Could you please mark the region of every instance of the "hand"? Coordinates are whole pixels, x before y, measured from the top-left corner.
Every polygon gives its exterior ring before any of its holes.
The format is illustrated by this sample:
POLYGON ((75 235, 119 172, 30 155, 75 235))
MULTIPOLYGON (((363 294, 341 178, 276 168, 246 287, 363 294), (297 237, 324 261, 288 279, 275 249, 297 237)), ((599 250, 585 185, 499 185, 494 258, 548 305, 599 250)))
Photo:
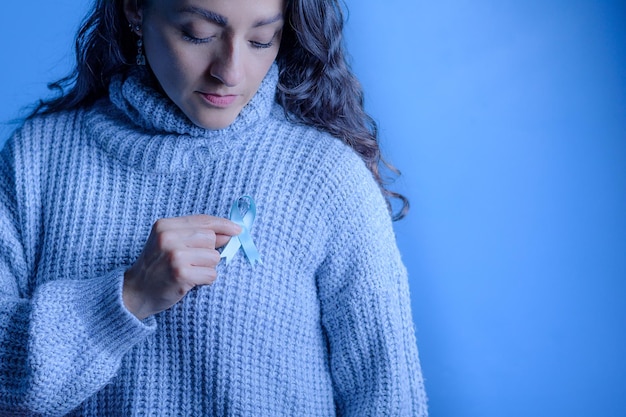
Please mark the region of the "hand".
POLYGON ((223 246, 234 236, 241 232, 241 227, 227 219, 204 215, 193 215, 190 216, 160 219, 155 222, 142 252, 138 259, 124 275, 123 300, 128 310, 141 320, 149 316, 167 309, 179 301, 195 286, 212 284, 217 276, 216 267, 220 260, 220 253, 215 249, 223 246))

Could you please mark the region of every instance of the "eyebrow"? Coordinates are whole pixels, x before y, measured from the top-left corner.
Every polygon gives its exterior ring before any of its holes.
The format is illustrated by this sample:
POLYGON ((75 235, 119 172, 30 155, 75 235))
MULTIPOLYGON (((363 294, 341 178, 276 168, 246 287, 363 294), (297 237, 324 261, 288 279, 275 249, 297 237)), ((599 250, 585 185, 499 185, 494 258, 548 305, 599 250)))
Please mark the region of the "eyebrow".
POLYGON ((268 25, 282 20, 283 16, 282 12, 270 18, 260 20, 256 22, 253 26, 254 27, 258 27, 268 25))
MULTIPOLYGON (((192 6, 190 6, 179 10, 180 13, 186 13, 197 14, 205 19, 218 25, 224 27, 228 25, 228 19, 224 16, 206 9, 201 8, 192 6)), ((269 18, 259 20, 254 23, 252 27, 256 28, 274 23, 279 21, 283 19, 283 15, 281 11, 281 13, 269 18)))
POLYGON ((179 10, 180 13, 186 13, 197 14, 210 21, 218 25, 223 27, 227 25, 228 21, 226 17, 205 9, 191 6, 179 10))

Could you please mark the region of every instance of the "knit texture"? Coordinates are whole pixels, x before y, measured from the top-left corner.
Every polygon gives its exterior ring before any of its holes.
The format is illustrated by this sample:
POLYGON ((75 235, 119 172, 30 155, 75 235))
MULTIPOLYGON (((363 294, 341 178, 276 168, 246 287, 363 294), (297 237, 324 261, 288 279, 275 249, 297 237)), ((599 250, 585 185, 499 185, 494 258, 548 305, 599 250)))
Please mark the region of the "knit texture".
POLYGON ((273 66, 256 94, 231 126, 219 131, 204 130, 192 124, 171 101, 161 95, 140 70, 112 80, 109 97, 86 109, 31 119, 11 137, 0 154, 0 415, 95 416, 423 416, 428 413, 411 315, 407 276, 396 246, 391 221, 378 186, 360 158, 338 139, 288 120, 275 100, 277 69, 273 66), (242 194, 254 197, 258 214, 250 232, 264 263, 252 267, 241 250, 230 263, 220 262, 216 283, 194 289, 172 308, 139 322, 122 304, 123 273, 137 258, 156 219, 201 213, 228 218, 231 204, 242 194))

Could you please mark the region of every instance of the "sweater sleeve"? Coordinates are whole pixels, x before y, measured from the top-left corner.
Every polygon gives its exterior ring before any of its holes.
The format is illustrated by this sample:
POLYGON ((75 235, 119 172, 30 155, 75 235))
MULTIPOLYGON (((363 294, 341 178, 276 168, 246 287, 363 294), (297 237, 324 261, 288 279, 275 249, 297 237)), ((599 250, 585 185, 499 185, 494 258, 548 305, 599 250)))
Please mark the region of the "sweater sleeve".
POLYGON ((322 311, 322 320, 328 343, 337 414, 343 416, 427 416, 426 398, 419 360, 411 311, 407 274, 400 257, 386 204, 378 187, 370 173, 359 159, 350 154, 345 165, 332 170, 341 173, 330 179, 332 190, 324 203, 332 214, 328 220, 331 232, 328 255, 318 272, 318 286, 322 311))
MULTIPOLYGON (((25 210, 38 210, 36 186, 33 190, 29 185, 36 181, 15 169, 15 159, 20 150, 11 139, 0 152, 0 416, 46 415, 53 416, 66 414, 100 389, 115 375, 124 354, 137 343, 154 331, 154 319, 141 322, 125 309, 121 298, 123 270, 117 269, 97 278, 71 280, 37 276, 36 248, 24 242, 25 229, 38 227, 25 210), (46 282, 37 288, 29 289, 32 282, 46 282), (19 198, 28 194, 28 201, 19 198)), ((29 235, 37 235, 42 230, 29 230, 29 235)))

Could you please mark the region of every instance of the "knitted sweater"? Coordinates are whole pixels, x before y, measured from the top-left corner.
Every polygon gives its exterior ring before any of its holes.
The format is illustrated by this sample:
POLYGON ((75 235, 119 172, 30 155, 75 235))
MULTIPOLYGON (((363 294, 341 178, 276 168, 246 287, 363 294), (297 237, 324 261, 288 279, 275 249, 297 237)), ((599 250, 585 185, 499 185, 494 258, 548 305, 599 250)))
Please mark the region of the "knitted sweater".
POLYGON ((426 401, 412 322, 407 277, 396 246, 389 215, 377 184, 358 156, 336 138, 288 120, 275 100, 277 69, 273 66, 257 93, 231 126, 217 132, 196 127, 138 71, 111 81, 109 97, 87 108, 28 120, 2 149, 0 166, 0 415, 93 416, 426 416, 426 401), (244 194, 254 197, 258 211, 250 233, 263 261, 253 267, 240 250, 231 262, 218 264, 218 278, 211 286, 196 287, 171 308, 140 322, 122 303, 123 272, 136 260, 156 219, 201 213, 228 218, 232 202, 244 194))

